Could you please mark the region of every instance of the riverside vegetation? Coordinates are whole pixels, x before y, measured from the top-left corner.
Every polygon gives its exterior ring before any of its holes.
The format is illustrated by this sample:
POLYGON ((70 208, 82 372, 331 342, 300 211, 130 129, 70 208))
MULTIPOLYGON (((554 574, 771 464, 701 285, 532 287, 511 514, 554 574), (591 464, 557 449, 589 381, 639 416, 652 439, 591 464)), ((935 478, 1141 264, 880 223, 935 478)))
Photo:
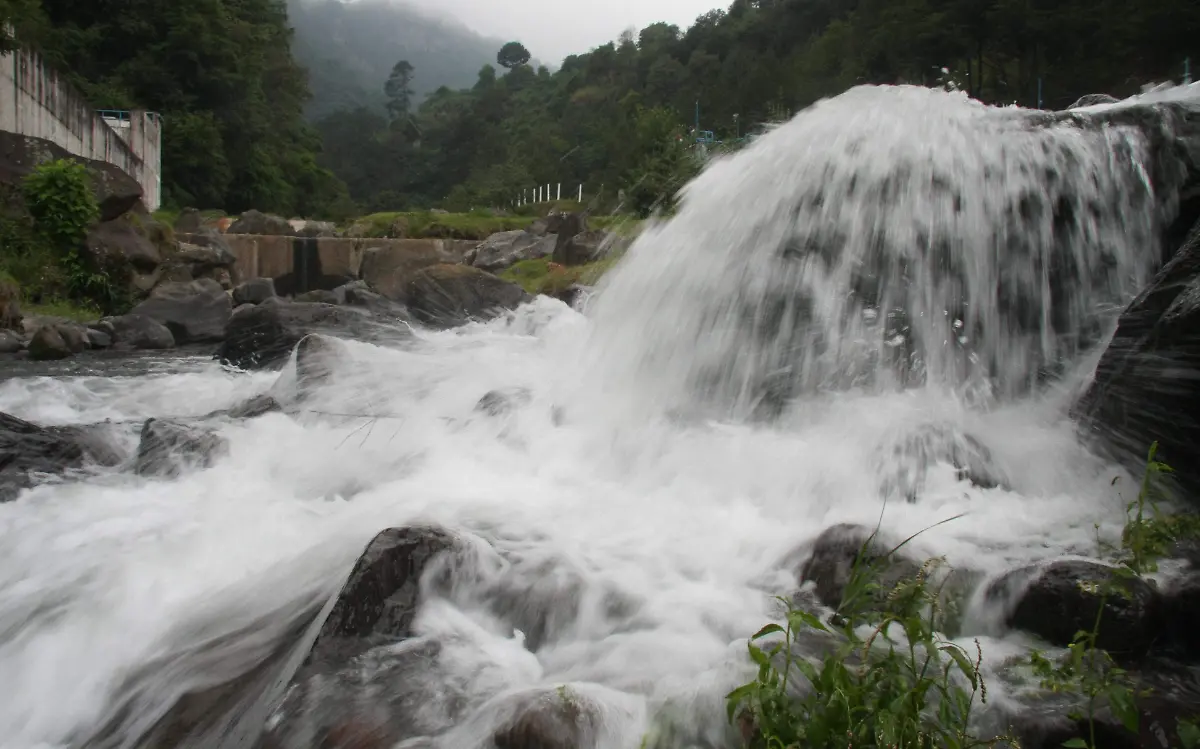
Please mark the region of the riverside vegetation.
POLYGON ((23 179, 17 196, 9 196, 8 205, 19 202, 23 210, 10 209, 0 216, 0 244, 4 249, 0 262, 0 275, 17 288, 26 312, 86 320, 126 311, 132 302, 125 285, 112 279, 109 271, 97 258, 81 251, 88 228, 101 215, 86 170, 78 161, 62 159, 41 164, 23 179))
MULTIPOLYGON (((748 749, 948 747, 953 749, 1016 744, 1014 736, 982 737, 973 734, 972 716, 988 698, 979 640, 969 650, 940 634, 953 625, 957 603, 944 596, 944 584, 934 583, 944 559, 928 559, 916 573, 884 593, 880 584, 882 567, 917 536, 906 539, 874 560, 867 552, 879 528, 861 546, 841 601, 832 615, 824 620, 783 597, 784 623, 768 623, 748 641, 749 658, 759 668, 756 677, 727 695, 728 718, 740 725, 748 749), (802 641, 811 642, 816 634, 835 644, 816 662, 796 653, 802 641)), ((1102 597, 1092 628, 1080 632, 1058 658, 1034 650, 1026 663, 1043 691, 1076 695, 1083 703, 1069 715, 1086 726, 1087 735, 1070 739, 1062 745, 1068 749, 1098 749, 1096 728, 1100 709, 1106 706, 1127 730, 1136 734, 1139 724, 1138 700, 1149 696, 1098 643, 1107 598, 1129 594, 1120 582, 1157 571, 1157 562, 1179 541, 1200 539, 1200 516, 1190 512, 1170 513, 1161 508, 1161 477, 1172 469, 1156 459, 1157 444, 1151 447, 1137 496, 1126 506, 1127 518, 1118 547, 1101 545, 1115 563, 1111 582, 1094 591, 1102 597)), ((1200 747, 1200 711, 1193 720, 1181 719, 1174 728, 1180 749, 1200 747)))

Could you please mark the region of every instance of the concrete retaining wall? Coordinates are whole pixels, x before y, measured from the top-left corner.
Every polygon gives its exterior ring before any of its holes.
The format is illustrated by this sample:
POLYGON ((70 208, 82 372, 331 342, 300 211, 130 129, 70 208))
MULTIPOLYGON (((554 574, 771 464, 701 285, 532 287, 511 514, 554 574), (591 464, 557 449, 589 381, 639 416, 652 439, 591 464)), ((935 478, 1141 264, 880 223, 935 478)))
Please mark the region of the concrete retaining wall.
POLYGON ((114 113, 108 118, 101 115, 62 77, 31 50, 21 49, 0 57, 0 130, 49 141, 75 155, 112 164, 134 178, 142 187, 144 205, 155 211, 161 203, 161 120, 157 115, 142 111, 114 113))
MULTIPOLYGON (((315 238, 235 234, 224 234, 224 238, 237 257, 237 276, 243 279, 260 277, 273 279, 279 295, 289 295, 317 289, 333 289, 349 280, 362 278, 383 295, 403 301, 405 286, 415 272, 432 264, 461 262, 466 252, 480 244, 474 241, 428 239, 387 239, 315 238)), ((191 241, 192 234, 180 234, 178 238, 185 242, 191 241)))

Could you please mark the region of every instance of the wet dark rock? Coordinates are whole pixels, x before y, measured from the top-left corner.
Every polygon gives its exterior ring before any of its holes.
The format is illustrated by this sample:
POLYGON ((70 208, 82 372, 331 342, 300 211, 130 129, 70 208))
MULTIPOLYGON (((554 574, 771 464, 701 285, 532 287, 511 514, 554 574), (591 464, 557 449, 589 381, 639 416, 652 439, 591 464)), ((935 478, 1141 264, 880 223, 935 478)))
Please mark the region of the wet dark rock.
POLYGON ((165 420, 149 419, 144 423, 136 456, 135 472, 142 476, 176 477, 189 470, 209 467, 228 451, 228 444, 222 437, 204 428, 165 420))
POLYGON ((581 284, 571 284, 570 286, 554 295, 559 299, 569 306, 574 308, 578 308, 582 301, 588 298, 594 291, 595 288, 581 284))
MULTIPOLYGON (((835 610, 841 607, 856 564, 873 566, 876 571, 874 578, 880 585, 878 596, 884 596, 902 580, 913 577, 921 568, 918 563, 897 553, 889 555, 890 550, 896 546, 863 526, 848 524, 838 524, 827 529, 818 536, 807 559, 800 568, 798 578, 800 584, 812 582, 821 603, 835 610)), ((881 606, 883 601, 877 597, 874 601, 862 601, 855 604, 881 606)))
POLYGON ((84 461, 84 451, 77 442, 53 431, 0 412, 0 502, 9 501, 15 498, 20 491, 35 483, 31 473, 58 475, 69 469, 80 467, 84 461))
POLYGON ((474 410, 493 416, 499 416, 510 412, 517 405, 527 405, 531 400, 531 392, 525 388, 511 388, 503 390, 492 390, 485 394, 477 403, 474 410))
POLYGON ((277 298, 273 298, 258 306, 248 306, 231 317, 225 330, 225 340, 217 352, 217 357, 222 363, 244 369, 259 369, 277 366, 287 361, 293 348, 306 336, 313 332, 330 333, 356 330, 364 321, 363 312, 357 309, 321 304, 293 303, 277 298))
POLYGON ((1191 569, 1180 578, 1168 583, 1163 592, 1163 617, 1166 627, 1166 647, 1179 657, 1194 662, 1200 660, 1200 629, 1197 624, 1200 620, 1200 570, 1191 569))
POLYGON ((602 720, 599 706, 570 686, 533 690, 506 697, 506 707, 512 714, 493 734, 495 749, 593 749, 597 746, 602 720))
POLYGON ((193 242, 181 243, 175 260, 191 266, 193 278, 201 278, 205 272, 220 268, 230 268, 236 263, 236 256, 222 238, 213 231, 211 234, 198 234, 193 237, 193 242), (209 242, 207 245, 197 244, 196 240, 209 242))
POLYGON ((244 282, 234 289, 232 298, 235 306, 246 304, 258 305, 276 296, 273 279, 267 278, 254 278, 244 282))
POLYGON ((1173 481, 1177 482, 1184 498, 1195 504, 1200 503, 1200 461, 1196 460, 1195 446, 1200 443, 1200 389, 1194 386, 1200 371, 1200 224, 1196 225, 1185 244, 1120 316, 1115 334, 1096 367, 1094 380, 1073 411, 1083 429, 1098 444, 1138 476, 1144 470, 1149 445, 1158 442, 1158 458, 1174 468, 1173 481))
POLYGON ((121 446, 111 425, 102 423, 90 425, 47 427, 47 431, 78 445, 83 452, 85 461, 104 467, 115 467, 124 463, 129 457, 121 446))
POLYGON ((87 328, 80 324, 67 322, 58 324, 55 327, 65 343, 71 354, 77 354, 87 350, 90 346, 90 342, 87 328))
POLYGON ((28 349, 30 360, 41 361, 59 360, 70 357, 73 353, 58 326, 47 325, 38 329, 31 338, 28 349))
POLYGON ((1070 644, 1079 631, 1091 631, 1100 613, 1101 625, 1097 646, 1115 656, 1138 656, 1148 651, 1162 631, 1162 600, 1156 589, 1140 578, 1120 576, 1114 568, 1097 562, 1083 561, 1058 561, 1047 565, 1026 567, 1010 572, 990 585, 986 594, 989 599, 1006 601, 1009 608, 1006 618, 1008 626, 1033 634, 1055 646, 1064 647, 1070 644))
POLYGON ((953 466, 958 477, 982 488, 993 488, 1002 485, 1003 481, 988 449, 974 437, 949 424, 926 424, 906 433, 893 443, 881 451, 877 461, 877 469, 881 478, 880 491, 885 498, 898 497, 914 503, 924 490, 929 472, 938 463, 953 466))
MULTIPOLYGON (((588 231, 587 215, 586 211, 565 213, 551 213, 544 220, 544 234, 552 234, 564 239, 569 238, 588 231)), ((537 227, 531 227, 532 230, 537 227)))
POLYGON ((475 320, 488 319, 515 308, 530 298, 521 287, 478 269, 463 265, 439 264, 420 270, 408 285, 407 294, 409 310, 424 322, 434 325, 451 327, 475 320))
POLYGON ((332 291, 323 289, 317 289, 296 295, 295 301, 301 303, 314 303, 336 305, 340 303, 339 296, 332 291))
POLYGON ((89 347, 95 349, 104 349, 112 346, 112 337, 104 331, 93 328, 88 328, 86 334, 89 347))
POLYGON ((296 232, 287 220, 279 216, 263 213, 252 209, 241 214, 240 218, 229 226, 228 233, 235 234, 270 235, 293 236, 296 232))
POLYGON ((296 346, 296 379, 297 397, 302 399, 316 390, 329 386, 337 364, 344 354, 342 346, 337 339, 317 334, 309 334, 296 346))
POLYGON ((13 354, 22 350, 23 346, 22 339, 12 332, 4 330, 0 330, 0 354, 13 354))
POLYGON ((432 525, 386 529, 371 540, 351 571, 320 631, 309 657, 309 663, 342 665, 349 658, 382 644, 393 643, 410 637, 420 598, 422 577, 433 561, 441 555, 464 550, 464 542, 447 530, 432 525))
POLYGON ((174 348, 176 344, 174 336, 167 327, 144 315, 134 313, 116 317, 107 318, 101 322, 111 326, 114 345, 135 350, 162 350, 174 348))
POLYGON ((180 344, 220 341, 224 338, 226 326, 232 314, 232 305, 229 297, 218 283, 209 278, 185 283, 164 283, 155 288, 150 298, 138 305, 132 312, 159 322, 170 330, 176 342, 180 344))
POLYGON ((240 419, 248 419, 255 418, 269 413, 282 411, 282 406, 273 396, 263 394, 254 397, 229 409, 225 414, 231 418, 240 419))
POLYGON ((121 258, 128 262, 136 271, 146 273, 155 270, 163 260, 160 250, 144 231, 125 219, 116 219, 94 225, 89 229, 85 240, 87 250, 97 258, 121 258))

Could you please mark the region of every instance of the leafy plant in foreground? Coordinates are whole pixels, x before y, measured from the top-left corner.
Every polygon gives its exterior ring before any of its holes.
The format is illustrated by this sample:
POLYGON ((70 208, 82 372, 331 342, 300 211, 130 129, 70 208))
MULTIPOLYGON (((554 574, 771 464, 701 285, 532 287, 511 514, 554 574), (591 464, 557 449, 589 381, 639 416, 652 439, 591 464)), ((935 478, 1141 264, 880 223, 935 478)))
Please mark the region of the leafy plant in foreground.
POLYGON ((793 747, 908 747, 964 749, 997 744, 1001 739, 981 740, 969 733, 974 706, 986 702, 986 686, 980 669, 982 654, 977 640, 974 654, 940 636, 936 629, 941 591, 930 582, 941 560, 931 560, 892 589, 874 623, 869 623, 865 601, 877 599, 879 564, 898 550, 903 543, 873 563, 864 562, 874 535, 861 548, 838 613, 828 624, 788 602, 784 625, 768 624, 749 640, 749 655, 759 668, 756 679, 732 691, 726 698, 729 720, 739 720, 751 749, 789 749, 793 747), (796 654, 801 638, 819 633, 835 643, 833 650, 816 663, 796 654), (783 635, 782 641, 768 647, 758 644, 772 635, 783 635))

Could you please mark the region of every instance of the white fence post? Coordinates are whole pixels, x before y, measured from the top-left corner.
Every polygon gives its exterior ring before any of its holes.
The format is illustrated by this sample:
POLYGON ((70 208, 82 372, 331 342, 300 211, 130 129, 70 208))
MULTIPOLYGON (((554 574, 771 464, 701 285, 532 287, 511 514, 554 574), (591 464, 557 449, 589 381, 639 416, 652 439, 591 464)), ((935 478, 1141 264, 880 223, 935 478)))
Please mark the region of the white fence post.
POLYGON ((562 194, 561 186, 562 188, 561 182, 557 184, 557 195, 556 200, 561 200, 561 192, 562 194))
POLYGON ((579 186, 578 191, 578 202, 582 203, 583 189, 583 187, 582 182, 579 186))

